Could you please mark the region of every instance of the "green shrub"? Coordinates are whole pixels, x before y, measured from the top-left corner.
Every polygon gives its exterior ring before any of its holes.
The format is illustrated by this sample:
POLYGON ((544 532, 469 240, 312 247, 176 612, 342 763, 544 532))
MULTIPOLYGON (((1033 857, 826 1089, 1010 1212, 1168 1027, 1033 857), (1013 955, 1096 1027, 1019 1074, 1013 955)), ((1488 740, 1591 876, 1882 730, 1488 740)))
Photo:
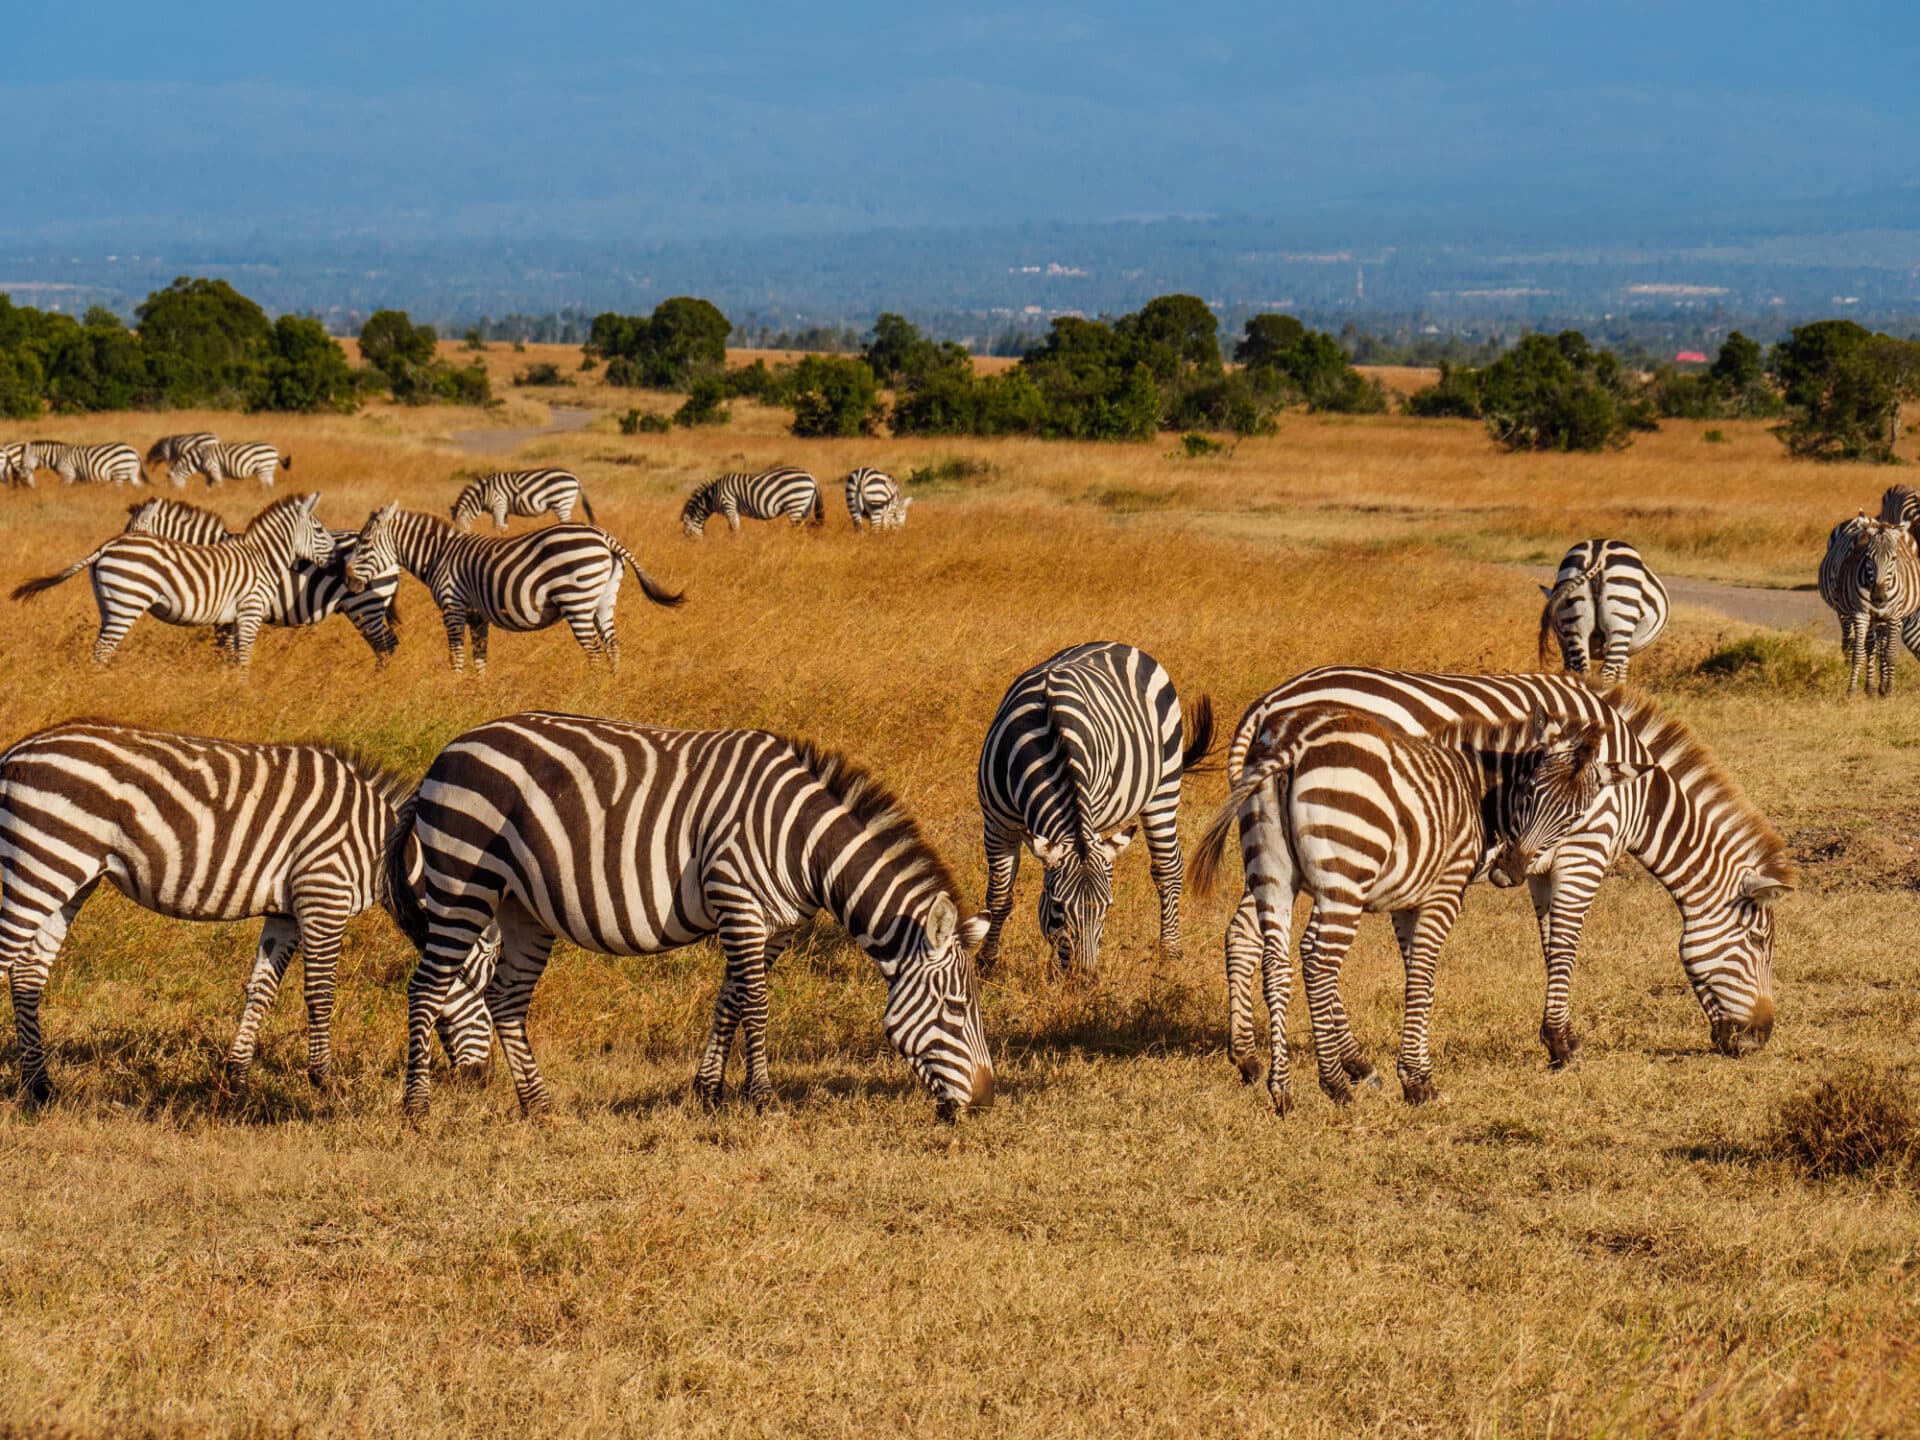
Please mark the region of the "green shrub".
POLYGON ((698 375, 724 367, 726 342, 733 326, 726 316, 707 300, 682 296, 665 300, 648 316, 625 316, 609 311, 594 318, 586 347, 589 354, 608 361, 607 383, 662 389, 686 389, 698 375))
POLYGON ((1729 437, 1721 429, 1713 428, 1705 431, 1702 438, 1705 444, 1722 444, 1729 443, 1729 437))
POLYGON ((1223 444, 1202 433, 1190 432, 1181 436, 1182 452, 1186 458, 1196 459, 1220 454, 1225 448, 1223 444))
POLYGON ((1631 429, 1651 427, 1650 406, 1630 396, 1627 380, 1616 355, 1594 349, 1580 332, 1568 330, 1554 336, 1527 334, 1510 352, 1480 372, 1481 411, 1491 437, 1510 450, 1600 450, 1626 446, 1631 429))
POLYGON ((715 374, 702 375, 693 381, 688 398, 672 417, 672 424, 685 428, 728 424, 731 419, 731 411, 724 403, 730 393, 722 376, 715 374))
POLYGON ((806 356, 794 366, 790 382, 795 412, 791 433, 801 437, 847 437, 875 432, 882 417, 876 378, 864 359, 818 354, 806 356))
POLYGON ((562 374, 556 364, 549 362, 535 362, 514 375, 513 384, 518 387, 549 387, 571 385, 571 381, 562 374))
POLYGON ((1452 366, 1443 362, 1440 367, 1440 378, 1434 385, 1423 388, 1407 396, 1403 406, 1406 413, 1423 418, 1482 418, 1479 371, 1463 366, 1452 366))
POLYGON ((937 488, 950 485, 980 483, 996 473, 996 468, 990 461, 968 456, 954 456, 911 470, 906 479, 906 487, 912 489, 937 488))
POLYGON ((637 408, 630 408, 626 413, 620 416, 618 422, 621 433, 627 435, 646 433, 670 433, 674 422, 667 416, 657 412, 643 411, 637 408))

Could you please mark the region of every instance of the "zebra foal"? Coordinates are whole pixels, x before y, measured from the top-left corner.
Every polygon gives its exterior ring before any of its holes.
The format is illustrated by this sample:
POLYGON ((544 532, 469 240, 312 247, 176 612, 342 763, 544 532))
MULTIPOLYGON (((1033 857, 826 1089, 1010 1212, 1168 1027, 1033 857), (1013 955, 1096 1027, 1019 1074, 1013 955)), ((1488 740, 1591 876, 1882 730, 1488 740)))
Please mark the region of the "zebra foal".
POLYGON ((665 607, 679 606, 684 596, 657 585, 622 542, 594 526, 567 523, 507 538, 468 535, 436 516, 400 509, 397 501, 372 514, 359 533, 344 567, 347 590, 355 595, 396 566, 408 570, 428 588, 440 610, 448 638, 451 667, 457 674, 465 669, 467 631, 471 630, 474 668, 485 670, 490 627, 522 632, 542 629, 564 620, 591 663, 601 659, 617 669, 619 650, 613 619, 624 566, 630 567, 648 600, 665 607))
MULTIPOLYGON (((271 594, 264 623, 289 629, 314 625, 336 613, 344 614, 373 652, 377 668, 383 668, 397 649, 399 569, 396 565, 376 575, 360 593, 350 593, 345 580, 345 564, 358 538, 358 532, 333 530, 334 556, 322 565, 302 561, 280 575, 278 586, 271 594)), ((156 535, 190 544, 222 544, 239 538, 216 513, 158 495, 128 509, 129 520, 123 533, 156 535)), ((215 639, 223 648, 232 646, 232 626, 215 626, 215 639)))
POLYGON ((706 522, 715 514, 724 515, 730 532, 738 532, 741 516, 768 521, 784 516, 795 526, 824 523, 825 509, 815 479, 809 472, 791 467, 780 467, 761 473, 729 473, 696 489, 685 503, 681 518, 684 533, 691 539, 702 539, 706 522))
MULTIPOLYGON (((1438 955, 1457 919, 1467 886, 1500 853, 1491 873, 1497 885, 1515 885, 1574 829, 1603 789, 1638 777, 1647 763, 1605 759, 1597 730, 1534 714, 1522 722, 1460 721, 1416 737, 1367 714, 1332 705, 1315 705, 1274 713, 1244 747, 1237 780, 1195 852, 1195 889, 1208 894, 1230 830, 1237 822, 1254 932, 1270 1019, 1269 1096, 1277 1115, 1293 1108, 1285 1021, 1292 985, 1292 913, 1299 894, 1310 895, 1314 909, 1303 940, 1302 966, 1321 1088, 1338 1104, 1352 1100, 1354 1083, 1378 1083, 1375 1073, 1347 1026, 1339 989, 1340 969, 1364 912, 1390 912, 1404 962, 1405 993, 1398 1073, 1407 1102, 1421 1103, 1434 1097, 1428 1036, 1438 955)), ((1233 1052, 1246 1081, 1259 1072, 1250 1047, 1233 1052)))
MULTIPOLYGON (((260 1031, 295 949, 301 953, 308 1026, 308 1071, 316 1086, 328 1083, 333 1065, 330 1032, 336 966, 345 924, 373 905, 388 906, 395 808, 411 792, 392 775, 337 747, 314 744, 245 744, 98 721, 74 721, 37 732, 0 754, 0 971, 9 983, 19 1043, 22 1091, 36 1103, 52 1096, 38 1018, 42 993, 75 915, 104 880, 146 909, 171 918, 213 922, 265 917, 237 1032, 225 1056, 227 1084, 245 1084, 260 1031)), ((468 1074, 487 1062, 491 1038, 485 1008, 462 968, 439 1033, 451 1059, 468 1074)), ((419 870, 417 846, 393 862, 402 884, 419 870)), ((486 936, 473 963, 490 964, 492 936, 486 936)))
POLYGON ((149 611, 167 623, 190 626, 233 626, 228 658, 237 666, 246 667, 260 626, 265 623, 285 574, 301 561, 324 563, 334 554, 334 536, 313 516, 318 494, 283 497, 254 516, 241 536, 215 544, 185 544, 153 535, 116 535, 60 573, 23 583, 11 593, 14 600, 27 600, 60 584, 82 569, 89 569, 101 622, 92 653, 95 664, 107 665, 138 618, 149 611))
POLYGON ((841 757, 763 731, 674 731, 562 713, 524 713, 485 724, 455 739, 434 760, 396 837, 418 839, 424 871, 420 896, 399 882, 400 845, 388 847, 398 921, 422 952, 410 988, 406 1111, 421 1116, 429 1110, 428 1035, 455 975, 489 922, 498 922, 502 949, 485 996, 524 1111, 543 1112, 551 1102, 526 1036, 527 1007, 559 936, 585 949, 616 955, 656 954, 716 935, 726 959, 710 1036, 693 1084, 698 1098, 716 1103, 735 1036, 743 1033, 746 1098, 760 1105, 772 1096, 766 1056, 767 973, 798 927, 817 911, 828 911, 875 962, 888 987, 882 1028, 945 1115, 992 1103, 993 1077, 969 950, 985 932, 982 918, 961 921, 956 884, 909 816, 879 782, 841 757))
POLYGON ((872 531, 904 528, 907 507, 912 503, 912 497, 903 497, 898 483, 888 473, 865 467, 850 472, 845 481, 846 506, 855 531, 862 529, 863 521, 872 531))
POLYGON ((120 443, 78 445, 36 439, 8 449, 4 480, 33 488, 37 471, 43 468, 53 470, 69 485, 79 482, 142 485, 144 480, 138 453, 130 446, 120 443))
POLYGON ((1665 587, 1647 567, 1635 547, 1618 540, 1594 539, 1575 544, 1562 559, 1553 585, 1540 587, 1545 598, 1539 626, 1539 654, 1545 663, 1549 636, 1557 640, 1566 671, 1585 675, 1597 652, 1603 680, 1625 680, 1631 656, 1649 647, 1665 629, 1670 605, 1665 587))
POLYGON ((1212 703, 1202 696, 1184 741, 1181 705, 1167 672, 1144 651, 1111 641, 1071 646, 1024 672, 1009 687, 990 724, 977 767, 989 883, 987 903, 989 926, 978 960, 984 974, 996 963, 1024 845, 1044 867, 1037 921, 1062 971, 1095 977, 1105 917, 1111 904, 1113 865, 1137 826, 1144 831, 1161 912, 1160 949, 1171 958, 1180 954, 1179 902, 1184 876, 1176 824, 1182 775, 1199 764, 1213 743, 1212 703))
POLYGON ((582 490, 578 477, 566 469, 542 469, 495 472, 475 479, 463 489, 451 507, 451 518, 464 531, 470 531, 476 516, 490 512, 495 530, 506 531, 510 514, 531 517, 550 512, 558 522, 569 522, 577 503, 590 524, 595 522, 593 511, 582 490))

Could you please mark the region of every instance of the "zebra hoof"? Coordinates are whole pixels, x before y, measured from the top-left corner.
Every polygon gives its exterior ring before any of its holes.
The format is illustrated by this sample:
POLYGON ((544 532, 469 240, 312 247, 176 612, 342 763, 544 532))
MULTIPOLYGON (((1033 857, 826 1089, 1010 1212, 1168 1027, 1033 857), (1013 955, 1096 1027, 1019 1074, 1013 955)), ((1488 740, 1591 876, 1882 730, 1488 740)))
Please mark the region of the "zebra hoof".
POLYGON ((1270 1087, 1269 1094, 1272 1111, 1276 1118, 1286 1118, 1294 1109, 1294 1102, 1290 1086, 1270 1087))
POLYGON ((1540 1038, 1548 1053, 1550 1070, 1558 1072, 1577 1065, 1582 1043, 1570 1027, 1556 1028, 1543 1024, 1540 1033, 1540 1038))
POLYGON ((1403 1095, 1405 1102, 1410 1105, 1420 1105, 1428 1103, 1438 1096, 1430 1076, 1402 1077, 1403 1095))
POLYGON ((49 1105, 53 1097, 53 1089, 46 1075, 42 1075, 23 1081, 21 1095, 23 1106, 31 1111, 49 1105))
POLYGON ((427 1119, 430 1113, 430 1101, 426 1093, 409 1089, 403 1100, 402 1111, 405 1119, 416 1127, 427 1119))
POLYGON ((722 1086, 718 1083, 709 1084, 696 1079, 692 1087, 691 1096, 697 1106, 708 1111, 714 1111, 720 1107, 722 1096, 722 1086))
POLYGON ((1342 1057, 1340 1063, 1343 1071, 1349 1080, 1355 1084, 1363 1084, 1377 1088, 1381 1086, 1382 1081, 1375 1067, 1362 1056, 1342 1057))
POLYGON ((1256 1054, 1248 1054, 1233 1058, 1243 1084, 1251 1085, 1261 1077, 1262 1063, 1256 1054))

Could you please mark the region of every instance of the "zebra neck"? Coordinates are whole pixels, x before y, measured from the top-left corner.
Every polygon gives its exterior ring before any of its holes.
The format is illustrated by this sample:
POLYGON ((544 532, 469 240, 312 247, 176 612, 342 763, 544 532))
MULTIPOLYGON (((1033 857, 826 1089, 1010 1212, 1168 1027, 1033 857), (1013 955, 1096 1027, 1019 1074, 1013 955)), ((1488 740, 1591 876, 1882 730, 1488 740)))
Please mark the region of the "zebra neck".
POLYGON ((392 525, 395 560, 417 578, 430 584, 430 574, 435 569, 458 534, 451 526, 434 517, 404 510, 396 515, 392 525))
POLYGON ((1664 767, 1654 769, 1643 783, 1624 788, 1622 837, 1627 848, 1668 891, 1687 924, 1698 914, 1726 903, 1744 863, 1762 867, 1766 857, 1745 841, 1712 796, 1697 795, 1664 767))

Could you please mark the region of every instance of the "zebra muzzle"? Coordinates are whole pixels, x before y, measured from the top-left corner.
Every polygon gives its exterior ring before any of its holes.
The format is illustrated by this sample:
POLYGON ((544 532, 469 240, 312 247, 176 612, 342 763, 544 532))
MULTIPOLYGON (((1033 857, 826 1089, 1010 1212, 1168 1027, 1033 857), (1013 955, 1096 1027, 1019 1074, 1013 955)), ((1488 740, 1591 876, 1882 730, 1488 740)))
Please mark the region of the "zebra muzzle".
POLYGON ((970 1093, 969 1104, 972 1109, 988 1109, 992 1107, 995 1094, 995 1082, 992 1070, 983 1064, 975 1066, 970 1081, 970 1093))

